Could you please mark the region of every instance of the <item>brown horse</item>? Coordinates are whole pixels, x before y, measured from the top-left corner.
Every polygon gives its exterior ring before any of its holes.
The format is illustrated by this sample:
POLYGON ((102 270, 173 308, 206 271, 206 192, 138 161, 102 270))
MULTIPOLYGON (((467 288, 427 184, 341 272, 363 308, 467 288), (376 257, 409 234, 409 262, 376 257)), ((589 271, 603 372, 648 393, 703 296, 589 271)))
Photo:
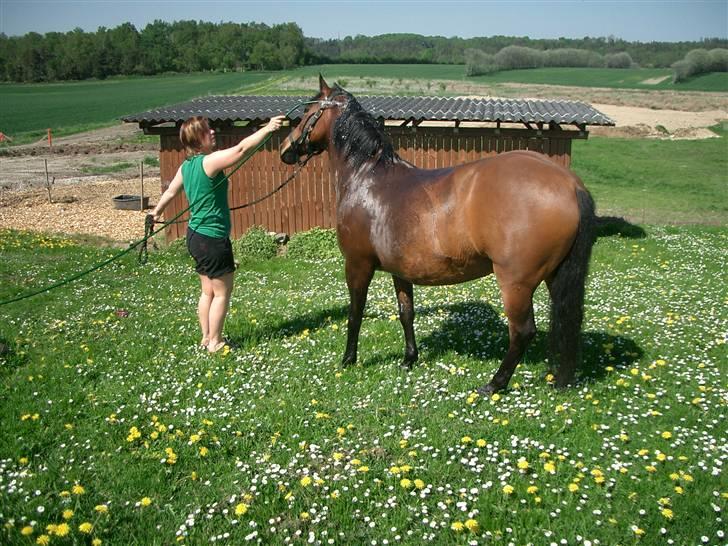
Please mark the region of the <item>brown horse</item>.
POLYGON ((588 191, 574 174, 534 151, 513 151, 454 167, 432 170, 419 169, 398 156, 378 121, 364 110, 353 96, 338 86, 330 87, 320 77, 320 91, 280 149, 283 162, 290 164, 327 149, 337 176, 337 238, 345 260, 345 274, 350 296, 347 343, 342 365, 356 362, 358 338, 369 285, 376 269, 392 273, 406 345, 403 366, 410 367, 419 358, 414 333, 413 285, 442 285, 460 283, 495 273, 509 324, 510 346, 495 376, 478 391, 485 395, 506 387, 527 346, 536 333, 532 297, 537 286, 545 280, 551 296, 550 347, 559 364, 556 374, 556 386, 564 386, 573 381, 578 356, 586 275, 594 237, 594 204, 588 191))

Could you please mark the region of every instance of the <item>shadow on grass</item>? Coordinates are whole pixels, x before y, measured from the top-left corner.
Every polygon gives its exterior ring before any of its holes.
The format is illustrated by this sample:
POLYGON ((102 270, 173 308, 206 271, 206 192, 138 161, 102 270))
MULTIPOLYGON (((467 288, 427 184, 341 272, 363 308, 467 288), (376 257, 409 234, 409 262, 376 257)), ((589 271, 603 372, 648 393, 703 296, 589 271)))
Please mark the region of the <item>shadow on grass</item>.
POLYGON ((617 236, 635 239, 645 238, 647 235, 646 231, 638 225, 630 223, 622 217, 608 216, 598 216, 596 219, 596 231, 597 237, 602 237, 617 236))
POLYGON ((4 338, 0 337, 0 377, 6 377, 25 364, 28 360, 27 354, 18 354, 10 341, 4 338))
POLYGON ((278 339, 293 335, 300 335, 306 330, 313 331, 332 323, 340 321, 348 315, 348 306, 344 305, 313 312, 302 314, 290 319, 263 326, 258 326, 247 323, 232 325, 228 326, 229 338, 234 344, 242 346, 249 346, 268 339, 278 339))
MULTIPOLYGON (((420 341, 421 357, 435 359, 451 351, 477 359, 501 361, 507 350, 509 341, 507 325, 494 308, 484 302, 464 302, 437 308, 446 310, 448 316, 440 327, 420 341)), ((631 339, 602 332, 587 331, 582 333, 582 362, 577 371, 577 376, 593 378, 600 378, 605 375, 607 366, 628 366, 640 359, 643 354, 642 349, 631 339)), ((527 350, 521 362, 527 365, 544 364, 549 355, 548 346, 548 331, 539 330, 527 350)), ((541 326, 547 328, 547 323, 541 326)))

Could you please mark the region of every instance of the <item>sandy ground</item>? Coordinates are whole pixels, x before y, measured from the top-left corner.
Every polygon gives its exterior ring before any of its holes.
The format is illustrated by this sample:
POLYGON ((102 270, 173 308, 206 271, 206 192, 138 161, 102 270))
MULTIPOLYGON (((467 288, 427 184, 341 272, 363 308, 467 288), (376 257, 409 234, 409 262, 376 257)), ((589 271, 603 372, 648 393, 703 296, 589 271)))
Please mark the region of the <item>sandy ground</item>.
POLYGON ((594 135, 613 136, 638 136, 658 138, 683 139, 693 139, 712 138, 718 136, 707 128, 728 119, 728 110, 685 111, 665 109, 659 110, 641 107, 593 103, 594 107, 608 116, 615 121, 616 127, 589 127, 590 133, 594 135))
MULTIPOLYGON (((131 211, 114 209, 111 200, 113 196, 121 194, 139 194, 138 182, 108 179, 104 181, 87 181, 82 184, 69 184, 54 188, 52 192, 53 203, 48 203, 48 195, 46 189, 37 189, 3 192, 0 196, 0 228, 11 228, 54 233, 92 235, 120 242, 129 242, 143 236, 145 215, 148 211, 131 211)), ((150 207, 157 203, 160 193, 160 179, 156 177, 149 180, 149 191, 144 192, 150 197, 150 207)))
MULTIPOLYGON (((113 241, 127 243, 142 236, 145 212, 115 210, 110 199, 119 194, 140 194, 138 163, 146 157, 158 157, 158 143, 145 141, 140 138, 141 131, 133 124, 121 124, 111 127, 57 139, 51 152, 44 141, 0 151, 0 228, 10 228, 100 236, 113 241), (45 183, 44 160, 48 162, 50 176, 56 179, 51 192, 55 202, 49 203, 45 183), (103 175, 91 174, 95 168, 130 163, 130 167, 103 175)), ((463 82, 446 82, 449 91, 474 96, 513 96, 554 99, 558 98, 588 102, 616 121, 616 127, 589 127, 591 135, 672 139, 685 138, 709 138, 717 136, 707 128, 721 122, 728 123, 728 94, 718 93, 624 90, 512 84, 486 87, 463 82)), ((160 195, 159 168, 145 166, 145 191, 153 207, 160 195)), ((374 92, 369 84, 355 79, 346 86, 353 92, 363 94, 374 92)), ((409 83, 392 80, 391 84, 400 90, 409 83)), ((305 87, 308 82, 299 82, 294 85, 305 87)))

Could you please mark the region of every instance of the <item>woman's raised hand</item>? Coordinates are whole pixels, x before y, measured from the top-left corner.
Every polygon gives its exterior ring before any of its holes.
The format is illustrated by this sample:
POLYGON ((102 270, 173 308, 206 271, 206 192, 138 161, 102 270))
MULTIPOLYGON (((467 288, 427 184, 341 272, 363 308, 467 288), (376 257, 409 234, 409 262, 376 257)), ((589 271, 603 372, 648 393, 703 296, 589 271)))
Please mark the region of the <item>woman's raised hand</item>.
POLYGON ((279 115, 271 118, 269 122, 266 126, 267 132, 272 133, 279 129, 282 125, 283 121, 286 119, 284 115, 279 115))

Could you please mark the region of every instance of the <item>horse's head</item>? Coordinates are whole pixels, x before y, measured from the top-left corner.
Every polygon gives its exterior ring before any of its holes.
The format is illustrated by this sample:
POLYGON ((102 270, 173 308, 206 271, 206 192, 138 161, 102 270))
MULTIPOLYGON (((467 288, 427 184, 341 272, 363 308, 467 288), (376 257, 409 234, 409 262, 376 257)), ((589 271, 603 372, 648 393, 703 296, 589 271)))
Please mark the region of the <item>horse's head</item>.
POLYGON ((287 164, 293 164, 299 161, 303 157, 309 157, 321 153, 328 148, 331 127, 340 113, 346 99, 343 94, 337 93, 341 89, 336 86, 331 89, 320 74, 319 78, 320 88, 319 93, 309 101, 300 123, 290 133, 280 148, 280 155, 283 162, 287 164))

